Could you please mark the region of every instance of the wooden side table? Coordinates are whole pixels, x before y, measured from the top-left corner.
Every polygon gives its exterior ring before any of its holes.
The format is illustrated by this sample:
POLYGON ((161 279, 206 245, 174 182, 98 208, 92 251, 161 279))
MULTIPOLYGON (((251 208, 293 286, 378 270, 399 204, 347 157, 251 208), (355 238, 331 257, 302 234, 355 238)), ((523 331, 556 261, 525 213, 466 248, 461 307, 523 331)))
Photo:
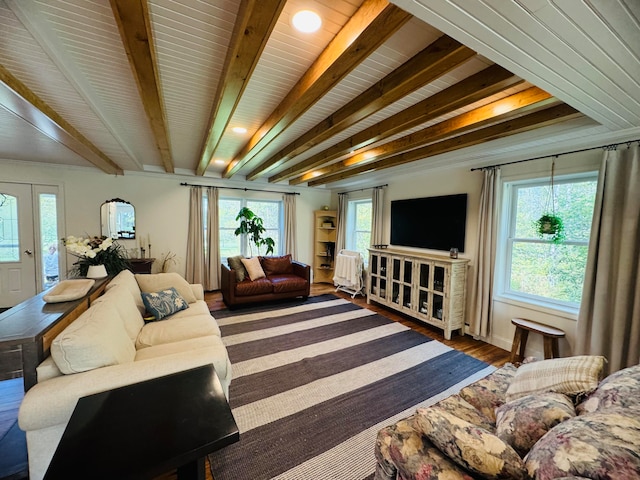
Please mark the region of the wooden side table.
POLYGON ((538 323, 530 320, 519 318, 513 318, 511 322, 516 328, 511 353, 510 362, 521 361, 524 357, 525 350, 529 332, 537 333, 543 335, 544 347, 544 359, 555 358, 559 357, 558 339, 565 337, 565 332, 559 329, 538 323))
POLYGON ((129 261, 132 267, 132 272, 135 274, 150 274, 155 258, 130 258, 129 261))
POLYGON ((205 455, 239 441, 239 432, 213 364, 191 369, 80 398, 74 410, 46 473, 45 480, 77 478, 133 480, 151 479, 176 468, 178 480, 188 479, 205 480, 205 455))

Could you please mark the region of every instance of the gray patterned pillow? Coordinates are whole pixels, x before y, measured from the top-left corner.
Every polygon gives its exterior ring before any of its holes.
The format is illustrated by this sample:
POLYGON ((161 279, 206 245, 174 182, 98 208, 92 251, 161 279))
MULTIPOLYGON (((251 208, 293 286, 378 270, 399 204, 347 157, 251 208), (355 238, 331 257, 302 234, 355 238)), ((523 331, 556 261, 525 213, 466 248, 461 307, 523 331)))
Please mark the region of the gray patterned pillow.
POLYGON ((508 363, 501 368, 495 371, 483 379, 475 382, 461 390, 459 394, 465 400, 491 420, 495 422, 495 408, 506 402, 506 392, 510 383, 518 369, 512 364, 508 363))
POLYGON ((248 275, 244 265, 240 259, 246 258, 241 255, 232 257, 228 257, 227 261, 228 261, 229 268, 235 271, 236 275, 237 282, 242 282, 248 275))
POLYGON ((439 408, 425 409, 421 416, 421 421, 415 425, 448 458, 464 468, 487 479, 500 479, 525 480, 526 476, 523 461, 512 447, 490 432, 482 428, 473 425, 439 408))
POLYGON ((171 288, 157 292, 149 293, 142 293, 142 299, 147 311, 157 320, 160 320, 174 314, 179 311, 189 308, 187 301, 182 297, 180 295, 175 288, 171 287, 171 288))
POLYGON ((440 408, 452 414, 457 417, 474 425, 485 429, 493 433, 495 432, 495 423, 480 411, 474 407, 459 395, 455 394, 442 400, 430 407, 417 409, 416 422, 420 422, 421 415, 429 408, 440 408))
POLYGON ((640 444, 640 409, 633 407, 611 409, 577 416, 558 425, 541 438, 533 447, 525 459, 526 469, 533 480, 549 480, 573 476, 597 479, 640 479, 640 456, 637 449, 640 444))
POLYGON ((523 457, 527 454, 533 445, 546 433, 557 424, 576 416, 573 403, 570 398, 565 395, 557 393, 543 393, 523 397, 504 404, 496 409, 496 435, 511 446, 523 457))
POLYGON ((605 378, 593 392, 576 407, 576 411, 580 414, 588 413, 616 406, 640 406, 640 365, 636 365, 616 372, 605 378))

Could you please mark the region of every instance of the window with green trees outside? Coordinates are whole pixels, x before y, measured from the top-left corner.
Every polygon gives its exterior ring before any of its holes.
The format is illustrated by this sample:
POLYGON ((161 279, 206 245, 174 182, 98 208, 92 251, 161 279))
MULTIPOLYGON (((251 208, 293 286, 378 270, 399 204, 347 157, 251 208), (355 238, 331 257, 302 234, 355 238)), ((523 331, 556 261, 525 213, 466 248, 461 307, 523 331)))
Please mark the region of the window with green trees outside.
POLYGON ((563 307, 573 310, 580 306, 597 183, 597 172, 586 174, 558 177, 554 178, 554 194, 552 198, 549 178, 515 182, 505 182, 503 204, 506 217, 506 234, 502 235, 498 248, 498 255, 503 251, 506 259, 503 271, 498 273, 503 294, 525 301, 563 307), (535 221, 551 209, 563 220, 566 238, 563 242, 555 245, 550 239, 538 236, 535 221))

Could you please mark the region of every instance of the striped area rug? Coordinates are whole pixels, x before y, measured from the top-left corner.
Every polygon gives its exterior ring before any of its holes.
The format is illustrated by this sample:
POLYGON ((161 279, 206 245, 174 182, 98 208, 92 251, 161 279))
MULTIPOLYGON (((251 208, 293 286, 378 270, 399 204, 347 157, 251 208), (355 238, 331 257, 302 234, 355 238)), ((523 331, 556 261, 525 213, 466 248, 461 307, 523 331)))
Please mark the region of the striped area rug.
POLYGON ((214 480, 298 479, 303 480, 360 480, 373 478, 375 467, 374 447, 377 430, 415 412, 417 407, 430 405, 492 372, 495 368, 371 311, 329 294, 310 298, 306 301, 262 308, 212 312, 219 324, 233 367, 233 378, 230 388, 230 404, 240 431, 240 441, 209 456, 214 480))

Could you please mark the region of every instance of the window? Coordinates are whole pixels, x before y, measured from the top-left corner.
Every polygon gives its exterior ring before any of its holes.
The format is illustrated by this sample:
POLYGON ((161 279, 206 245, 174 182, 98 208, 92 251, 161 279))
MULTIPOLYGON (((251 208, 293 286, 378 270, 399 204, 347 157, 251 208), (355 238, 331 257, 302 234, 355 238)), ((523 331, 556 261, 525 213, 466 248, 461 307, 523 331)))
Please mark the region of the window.
POLYGON ((357 200, 349 201, 347 209, 346 242, 346 247, 348 250, 357 251, 361 253, 365 262, 368 262, 368 249, 370 246, 372 218, 372 199, 357 200))
MULTIPOLYGON (((246 257, 259 254, 255 245, 248 246, 248 239, 243 236, 235 236, 234 232, 238 226, 237 215, 240 209, 245 206, 252 210, 255 214, 263 219, 263 224, 266 230, 264 236, 273 238, 275 245, 273 255, 280 255, 282 250, 283 222, 283 208, 282 201, 254 200, 227 197, 219 199, 220 254, 222 261, 226 261, 227 257, 241 254, 246 257)), ((264 249, 259 253, 264 254, 264 249)))
POLYGON ((498 252, 504 252, 504 266, 499 271, 500 290, 504 295, 524 301, 574 311, 578 309, 581 299, 597 182, 597 173, 555 177, 555 213, 562 218, 565 228, 566 240, 560 244, 553 244, 550 240, 538 237, 534 222, 550 208, 550 191, 549 178, 505 183, 503 207, 504 233, 501 237, 498 252))

